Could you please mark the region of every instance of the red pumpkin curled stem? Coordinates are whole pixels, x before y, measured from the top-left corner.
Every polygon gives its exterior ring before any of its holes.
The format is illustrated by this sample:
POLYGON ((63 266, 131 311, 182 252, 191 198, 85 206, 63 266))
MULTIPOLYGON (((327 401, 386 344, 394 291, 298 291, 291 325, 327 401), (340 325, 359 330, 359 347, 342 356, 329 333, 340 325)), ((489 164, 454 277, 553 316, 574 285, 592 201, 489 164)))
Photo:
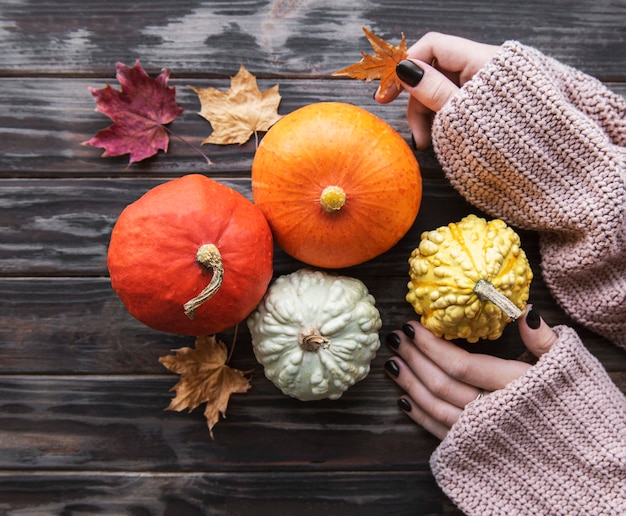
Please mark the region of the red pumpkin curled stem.
POLYGON ((221 255, 217 247, 213 244, 203 244, 198 250, 196 256, 196 260, 202 265, 213 272, 211 280, 208 286, 203 289, 197 296, 185 303, 183 307, 185 313, 189 319, 193 319, 195 314, 196 309, 213 296, 219 289, 222 284, 224 273, 221 255))

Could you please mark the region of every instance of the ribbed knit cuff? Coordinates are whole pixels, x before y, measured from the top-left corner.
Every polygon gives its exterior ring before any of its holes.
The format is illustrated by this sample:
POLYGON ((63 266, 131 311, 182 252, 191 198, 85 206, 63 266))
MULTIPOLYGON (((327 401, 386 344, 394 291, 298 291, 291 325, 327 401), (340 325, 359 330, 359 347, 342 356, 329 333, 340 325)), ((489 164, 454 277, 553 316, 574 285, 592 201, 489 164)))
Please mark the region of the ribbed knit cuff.
POLYGON ((625 421, 626 399, 612 381, 602 366, 585 348, 573 329, 563 326, 554 328, 559 337, 553 348, 521 377, 502 390, 496 391, 468 405, 457 422, 431 457, 431 467, 438 484, 456 505, 468 515, 506 515, 519 514, 564 515, 568 514, 619 515, 626 514, 626 425, 625 421))
POLYGON ((482 210, 514 226, 539 231, 543 276, 553 295, 572 318, 626 349, 626 148, 626 101, 608 90, 597 80, 517 42, 506 42, 493 59, 468 82, 436 115, 433 124, 433 146, 451 184, 470 202, 482 210))

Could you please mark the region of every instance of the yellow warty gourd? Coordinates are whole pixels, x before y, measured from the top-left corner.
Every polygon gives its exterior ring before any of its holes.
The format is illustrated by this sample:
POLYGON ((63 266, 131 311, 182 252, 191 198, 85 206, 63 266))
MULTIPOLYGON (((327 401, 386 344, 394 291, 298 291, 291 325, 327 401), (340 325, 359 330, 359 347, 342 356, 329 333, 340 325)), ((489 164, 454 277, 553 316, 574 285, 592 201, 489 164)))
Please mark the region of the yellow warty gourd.
POLYGON ((410 267, 407 300, 421 316, 421 323, 436 335, 448 339, 463 338, 473 343, 481 339, 496 339, 500 337, 506 325, 521 315, 525 308, 533 275, 525 253, 521 248, 519 236, 500 219, 488 221, 474 215, 469 215, 460 221, 423 233, 418 248, 414 249, 409 260, 410 267))

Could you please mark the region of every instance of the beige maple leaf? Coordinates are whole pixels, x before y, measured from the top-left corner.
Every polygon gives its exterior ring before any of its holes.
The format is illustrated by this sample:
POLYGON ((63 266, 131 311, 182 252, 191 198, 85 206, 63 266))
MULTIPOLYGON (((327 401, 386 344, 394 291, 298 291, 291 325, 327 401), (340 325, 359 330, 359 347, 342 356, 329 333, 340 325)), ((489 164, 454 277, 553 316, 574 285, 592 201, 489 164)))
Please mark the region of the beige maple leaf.
POLYGON ((396 46, 389 43, 374 34, 363 26, 362 28, 375 53, 371 55, 361 51, 362 59, 358 62, 351 65, 343 69, 333 72, 332 76, 346 76, 368 82, 375 79, 380 79, 380 85, 381 91, 386 91, 391 84, 395 84, 399 90, 402 90, 402 86, 396 75, 395 69, 398 63, 407 57, 408 53, 406 42, 404 34, 402 34, 400 43, 396 46))
POLYGON ((205 144, 242 144, 247 142, 253 134, 258 138, 258 132, 266 132, 277 121, 282 117, 277 112, 281 99, 277 84, 264 92, 260 91, 257 84, 256 77, 248 72, 242 64, 237 74, 231 78, 231 87, 227 92, 212 87, 202 88, 190 87, 199 97, 201 104, 201 110, 199 114, 213 126, 213 133, 201 143, 205 144))
POLYGON ((230 396, 234 393, 246 393, 251 386, 245 375, 249 372, 243 372, 232 368, 226 365, 228 355, 226 345, 212 336, 201 336, 196 338, 195 348, 185 347, 176 350, 175 354, 160 357, 159 361, 169 370, 180 375, 180 381, 170 390, 176 390, 176 395, 165 410, 181 411, 185 409, 192 411, 201 404, 207 402, 204 413, 211 437, 213 438, 212 429, 218 421, 220 413, 224 418, 230 396))

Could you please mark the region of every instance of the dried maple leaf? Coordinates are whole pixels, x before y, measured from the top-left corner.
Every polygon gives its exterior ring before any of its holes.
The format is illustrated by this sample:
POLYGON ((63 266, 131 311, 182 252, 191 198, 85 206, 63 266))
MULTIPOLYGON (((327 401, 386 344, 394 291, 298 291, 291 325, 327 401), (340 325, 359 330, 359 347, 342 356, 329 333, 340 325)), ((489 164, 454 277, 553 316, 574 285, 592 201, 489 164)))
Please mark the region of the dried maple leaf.
POLYGON ((237 74, 231 78, 231 88, 225 92, 211 87, 203 88, 190 87, 199 97, 201 104, 200 115, 212 124, 213 130, 212 134, 201 143, 217 144, 242 144, 247 142, 254 133, 255 137, 258 132, 265 132, 282 117, 277 112, 281 97, 278 92, 278 84, 264 92, 260 91, 257 85, 256 78, 241 65, 237 74))
POLYGON ((89 88, 97 103, 96 110, 111 118, 114 124, 100 131, 92 138, 82 144, 105 148, 102 157, 117 156, 130 153, 130 163, 137 162, 152 156, 160 150, 167 151, 170 136, 164 126, 177 118, 184 111, 175 102, 175 87, 168 87, 169 71, 164 69, 156 79, 149 77, 138 60, 133 67, 129 67, 120 62, 116 64, 116 76, 121 86, 119 91, 108 85, 101 89, 89 88))
POLYGON ((346 76, 368 82, 375 79, 380 79, 380 85, 381 91, 386 91, 390 85, 395 83, 398 89, 402 90, 401 84, 397 78, 395 71, 396 67, 399 62, 407 57, 408 53, 404 34, 402 34, 400 45, 395 46, 383 40, 364 27, 363 30, 375 53, 374 55, 367 54, 361 50, 362 60, 341 70, 333 72, 333 76, 346 76))
POLYGON ((171 390, 176 390, 176 395, 165 410, 181 411, 185 409, 192 411, 202 403, 207 403, 204 412, 211 437, 213 438, 212 429, 219 419, 219 413, 224 417, 231 393, 245 393, 251 387, 249 380, 244 376, 248 373, 228 367, 226 363, 228 357, 226 345, 212 336, 201 336, 196 338, 195 349, 187 347, 176 350, 174 355, 160 357, 159 361, 169 370, 182 376, 179 381, 171 390))

